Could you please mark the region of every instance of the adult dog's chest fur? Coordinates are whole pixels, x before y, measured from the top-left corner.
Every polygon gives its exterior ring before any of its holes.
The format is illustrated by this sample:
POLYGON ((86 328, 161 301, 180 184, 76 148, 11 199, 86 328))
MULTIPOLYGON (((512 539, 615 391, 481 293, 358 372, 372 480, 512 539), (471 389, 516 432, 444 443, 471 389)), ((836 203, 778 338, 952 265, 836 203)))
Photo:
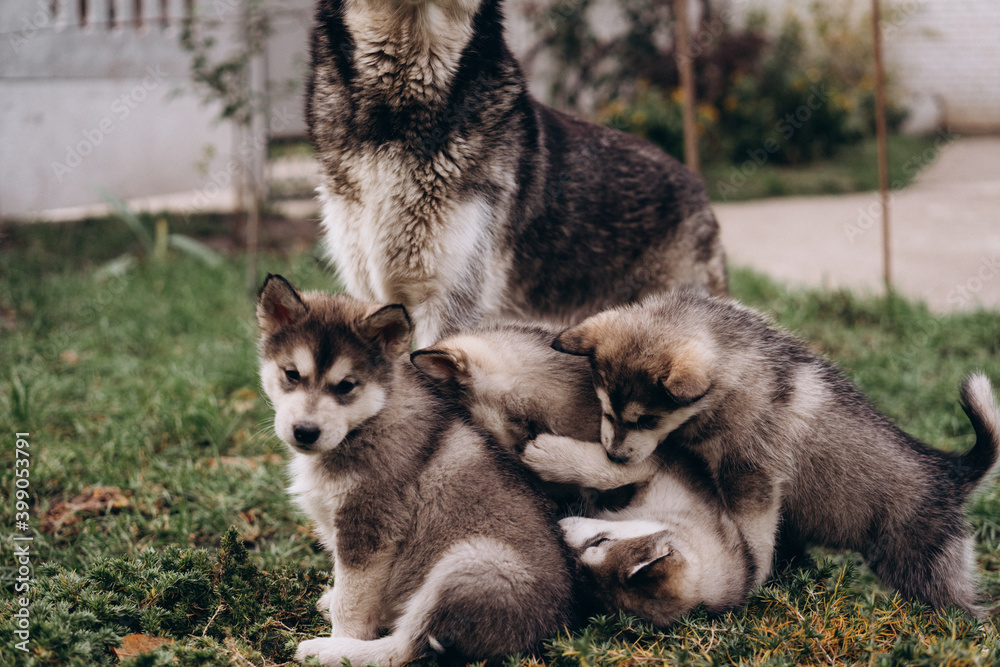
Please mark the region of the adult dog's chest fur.
POLYGON ((454 119, 449 123, 448 95, 461 57, 472 31, 466 14, 473 5, 417 3, 402 7, 346 2, 342 20, 352 39, 352 78, 329 92, 341 101, 332 132, 339 140, 328 143, 322 157, 329 178, 321 191, 327 244, 350 293, 383 302, 402 302, 411 307, 472 276, 490 249, 488 234, 493 215, 492 207, 469 184, 481 179, 475 168, 480 138, 456 130, 454 119))
POLYGON ((438 154, 424 160, 410 152, 389 145, 377 148, 367 147, 346 154, 339 165, 343 177, 354 186, 349 193, 338 193, 325 186, 319 192, 324 205, 323 224, 327 234, 327 244, 350 293, 382 302, 402 302, 411 306, 469 276, 491 251, 489 232, 494 212, 484 198, 461 187, 462 165, 449 157, 438 154))

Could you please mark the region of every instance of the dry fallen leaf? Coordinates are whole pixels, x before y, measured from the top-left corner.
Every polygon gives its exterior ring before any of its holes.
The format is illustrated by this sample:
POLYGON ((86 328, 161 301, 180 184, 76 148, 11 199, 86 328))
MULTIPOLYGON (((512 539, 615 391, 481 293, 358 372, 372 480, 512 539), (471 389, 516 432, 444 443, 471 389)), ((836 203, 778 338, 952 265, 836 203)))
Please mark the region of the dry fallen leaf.
POLYGON ((130 492, 124 492, 116 487, 97 486, 99 487, 86 487, 83 492, 69 501, 60 501, 53 504, 41 517, 40 529, 43 533, 52 534, 64 528, 79 522, 81 514, 97 515, 116 512, 131 505, 130 492))
POLYGON ((283 459, 279 454, 270 454, 251 457, 245 457, 223 456, 209 458, 199 461, 199 466, 204 466, 211 470, 216 468, 221 464, 224 466, 243 467, 256 471, 261 464, 269 465, 282 463, 283 459))
POLYGON ((0 304, 0 330, 13 331, 17 328, 17 317, 15 311, 0 304))
POLYGON ((236 390, 230 396, 230 402, 228 407, 235 413, 240 414, 247 412, 253 409, 261 399, 256 390, 244 387, 236 390))
POLYGON ((68 349, 63 351, 60 355, 59 360, 64 363, 71 365, 76 365, 79 361, 79 355, 74 349, 68 349))
POLYGON ((172 644, 175 640, 168 638, 151 636, 139 634, 131 634, 123 637, 123 642, 121 647, 112 647, 112 650, 120 661, 128 658, 132 658, 152 651, 158 647, 165 644, 172 644))

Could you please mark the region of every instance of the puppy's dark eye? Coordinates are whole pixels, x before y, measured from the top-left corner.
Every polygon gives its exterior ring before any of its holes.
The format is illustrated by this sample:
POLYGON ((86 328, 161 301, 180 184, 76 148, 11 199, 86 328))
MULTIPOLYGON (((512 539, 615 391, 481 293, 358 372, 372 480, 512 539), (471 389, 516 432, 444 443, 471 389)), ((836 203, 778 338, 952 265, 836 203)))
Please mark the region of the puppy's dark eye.
POLYGON ((640 430, 651 430, 656 428, 659 422, 659 417, 655 415, 642 415, 635 421, 636 428, 640 430))
POLYGON ((287 369, 284 371, 286 379, 290 382, 297 383, 301 379, 299 374, 297 370, 293 369, 287 369))
POLYGON ((338 383, 329 387, 331 392, 337 395, 346 395, 352 392, 357 387, 358 383, 345 379, 338 383))

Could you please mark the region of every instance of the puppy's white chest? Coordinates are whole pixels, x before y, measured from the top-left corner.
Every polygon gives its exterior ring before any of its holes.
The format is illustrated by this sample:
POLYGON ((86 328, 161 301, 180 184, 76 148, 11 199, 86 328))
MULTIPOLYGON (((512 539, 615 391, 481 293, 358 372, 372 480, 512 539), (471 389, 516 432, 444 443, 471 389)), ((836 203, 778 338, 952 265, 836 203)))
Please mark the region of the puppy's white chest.
POLYGON ((335 553, 336 533, 336 517, 347 496, 356 484, 350 477, 333 477, 323 470, 322 464, 317 456, 295 453, 288 466, 291 482, 288 491, 300 507, 316 524, 316 529, 323 544, 331 553, 335 553))

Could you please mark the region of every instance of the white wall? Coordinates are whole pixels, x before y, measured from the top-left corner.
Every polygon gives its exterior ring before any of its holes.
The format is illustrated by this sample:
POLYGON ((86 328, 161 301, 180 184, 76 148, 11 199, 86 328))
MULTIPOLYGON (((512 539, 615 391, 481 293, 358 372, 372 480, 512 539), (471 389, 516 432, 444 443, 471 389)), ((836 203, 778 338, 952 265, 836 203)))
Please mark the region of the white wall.
POLYGON ((107 0, 90 0, 89 26, 80 27, 77 0, 59 0, 57 15, 49 15, 50 0, 2 0, 0 10, 0 217, 31 218, 37 211, 101 202, 101 188, 127 199, 205 187, 207 175, 226 167, 234 148, 232 129, 215 121, 217 110, 201 104, 197 97, 179 92, 187 83, 189 57, 178 46, 178 24, 183 11, 182 0, 169 0, 169 26, 160 26, 157 3, 145 1, 146 23, 138 28, 129 21, 132 0, 115 0, 121 22, 116 26, 107 25, 107 0), (206 160, 206 148, 214 149, 215 159, 206 160))
POLYGON ((897 71, 900 84, 912 94, 933 96, 941 106, 945 123, 960 132, 1000 131, 1000 3, 996 0, 899 0, 885 18, 887 54, 897 71))
POLYGON ((266 49, 267 73, 271 103, 289 110, 294 109, 294 118, 273 133, 277 137, 304 137, 307 131, 304 113, 304 83, 309 71, 310 62, 309 43, 315 0, 269 0, 267 7, 271 15, 271 32, 266 49))

